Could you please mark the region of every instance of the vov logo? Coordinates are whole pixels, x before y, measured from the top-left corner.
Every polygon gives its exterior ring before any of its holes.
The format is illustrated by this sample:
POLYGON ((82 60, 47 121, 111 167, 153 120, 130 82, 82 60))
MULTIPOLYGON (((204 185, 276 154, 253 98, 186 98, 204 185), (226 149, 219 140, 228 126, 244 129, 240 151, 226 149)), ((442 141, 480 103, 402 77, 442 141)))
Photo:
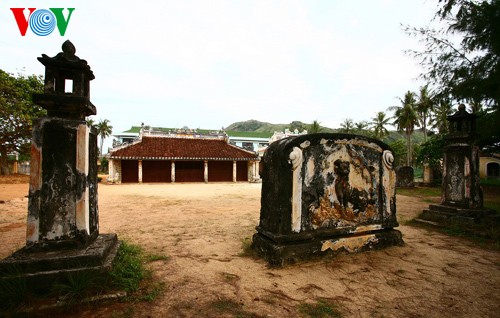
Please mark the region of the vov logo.
POLYGON ((57 25, 57 27, 61 36, 65 35, 71 16, 75 8, 67 8, 68 12, 66 19, 63 13, 64 8, 54 8, 44 9, 28 8, 29 12, 28 17, 25 16, 24 12, 26 8, 9 8, 13 13, 20 32, 22 36, 25 36, 29 25, 29 27, 33 33, 39 36, 46 36, 51 34, 57 25))

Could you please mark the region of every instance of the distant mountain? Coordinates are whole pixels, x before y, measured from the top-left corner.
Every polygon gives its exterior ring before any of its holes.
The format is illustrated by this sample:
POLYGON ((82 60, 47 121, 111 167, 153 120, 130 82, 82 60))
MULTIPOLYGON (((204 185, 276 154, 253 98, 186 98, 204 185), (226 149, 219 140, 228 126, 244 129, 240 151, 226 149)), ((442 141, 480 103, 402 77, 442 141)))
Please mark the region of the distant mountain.
MULTIPOLYGON (((300 132, 308 129, 309 124, 304 123, 300 121, 293 121, 288 124, 274 124, 251 119, 253 120, 246 120, 248 121, 237 122, 230 125, 225 128, 226 131, 243 132, 265 132, 272 133, 275 131, 283 131, 288 128, 291 131, 298 129, 300 132)), ((336 130, 326 127, 322 127, 324 132, 333 132, 336 130)))
MULTIPOLYGON (((307 130, 310 124, 307 124, 300 121, 293 121, 288 124, 274 124, 251 119, 246 121, 236 122, 226 127, 225 130, 231 135, 253 137, 262 137, 269 138, 276 131, 283 131, 288 128, 291 132, 296 129, 300 131, 307 130)), ((389 131, 389 135, 382 140, 389 144, 397 140, 403 139, 406 140, 406 136, 404 133, 396 131, 389 131)), ((422 143, 424 139, 422 130, 416 129, 412 135, 412 143, 417 144, 422 143)), ((321 126, 322 132, 337 133, 339 129, 335 129, 321 126)))

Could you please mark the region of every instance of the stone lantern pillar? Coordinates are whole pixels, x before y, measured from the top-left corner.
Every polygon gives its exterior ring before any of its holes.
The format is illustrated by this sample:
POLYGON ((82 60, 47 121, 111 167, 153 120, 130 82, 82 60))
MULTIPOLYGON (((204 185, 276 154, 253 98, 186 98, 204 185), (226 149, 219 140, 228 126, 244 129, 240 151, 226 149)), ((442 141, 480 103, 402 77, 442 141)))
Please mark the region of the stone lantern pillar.
POLYGON ((99 234, 97 195, 97 132, 95 128, 86 126, 85 117, 96 114, 96 108, 90 101, 90 83, 95 77, 87 62, 75 55, 75 47, 69 40, 62 45, 62 52, 51 58, 44 54, 37 59, 46 67, 45 73, 44 92, 33 96, 33 102, 47 110, 47 116, 36 120, 33 127, 31 153, 29 197, 26 240, 26 246, 6 259, 0 262, 0 272, 7 272, 10 266, 20 269, 32 286, 42 287, 50 285, 66 272, 91 271, 101 271, 110 267, 117 251, 118 243, 116 234, 99 234))
POLYGON ((443 164, 444 168, 442 180, 441 205, 430 205, 429 209, 423 211, 421 218, 425 220, 436 221, 447 221, 462 223, 474 223, 484 216, 491 213, 493 210, 483 209, 483 196, 480 184, 479 171, 479 148, 474 143, 476 124, 476 115, 466 112, 465 105, 461 104, 456 113, 448 117, 450 132, 445 138, 447 144, 444 149, 443 158, 443 164))
POLYGON ((34 123, 31 154, 32 160, 31 169, 27 239, 27 246, 36 246, 56 244, 85 245, 98 236, 97 179, 97 132, 95 128, 86 126, 85 117, 96 114, 96 107, 91 103, 89 94, 90 88, 89 82, 95 78, 87 62, 75 56, 75 48, 71 42, 65 41, 62 47, 64 51, 51 58, 44 54, 37 59, 46 67, 45 76, 44 93, 33 95, 34 102, 47 110, 47 116, 39 119, 34 123))

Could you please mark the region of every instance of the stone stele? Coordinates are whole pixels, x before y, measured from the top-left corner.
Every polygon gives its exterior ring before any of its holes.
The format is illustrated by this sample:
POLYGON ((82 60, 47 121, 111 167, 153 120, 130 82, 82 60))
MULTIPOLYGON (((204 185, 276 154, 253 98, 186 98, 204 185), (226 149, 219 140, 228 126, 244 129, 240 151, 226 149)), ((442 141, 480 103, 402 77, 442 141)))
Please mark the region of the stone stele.
POLYGON ((396 219, 395 174, 393 167, 394 158, 389 146, 379 141, 361 136, 345 134, 312 134, 282 139, 271 144, 264 155, 263 162, 262 188, 260 221, 252 244, 253 248, 273 266, 281 266, 312 258, 344 252, 358 252, 393 245, 403 245, 401 233, 393 228, 399 226, 396 219))

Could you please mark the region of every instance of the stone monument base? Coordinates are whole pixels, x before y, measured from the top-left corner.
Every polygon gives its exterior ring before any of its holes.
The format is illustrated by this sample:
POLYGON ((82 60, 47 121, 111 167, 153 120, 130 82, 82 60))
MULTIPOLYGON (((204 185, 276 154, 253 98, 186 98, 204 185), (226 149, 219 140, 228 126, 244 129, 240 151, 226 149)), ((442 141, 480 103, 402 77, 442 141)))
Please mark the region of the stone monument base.
POLYGON ((483 222, 488 222, 494 224, 499 224, 500 219, 494 210, 485 208, 473 209, 436 204, 434 205, 430 205, 428 209, 425 209, 418 219, 421 219, 427 221, 435 222, 442 225, 456 224, 469 226, 483 222))
POLYGON ((313 237, 298 240, 291 235, 289 239, 283 236, 273 240, 268 236, 260 232, 253 235, 252 248, 272 266, 278 267, 303 261, 328 256, 335 256, 341 253, 353 253, 382 248, 396 245, 400 246, 404 244, 401 232, 393 229, 387 229, 385 230, 373 231, 366 233, 358 233, 350 235, 327 237, 313 237))
POLYGON ((84 248, 79 248, 52 250, 31 250, 25 247, 17 251, 10 256, 0 261, 0 282, 8 280, 25 280, 27 289, 33 292, 48 292, 53 284, 65 280, 69 275, 76 274, 82 274, 101 275, 110 271, 120 245, 116 234, 100 234, 97 239, 84 248))

